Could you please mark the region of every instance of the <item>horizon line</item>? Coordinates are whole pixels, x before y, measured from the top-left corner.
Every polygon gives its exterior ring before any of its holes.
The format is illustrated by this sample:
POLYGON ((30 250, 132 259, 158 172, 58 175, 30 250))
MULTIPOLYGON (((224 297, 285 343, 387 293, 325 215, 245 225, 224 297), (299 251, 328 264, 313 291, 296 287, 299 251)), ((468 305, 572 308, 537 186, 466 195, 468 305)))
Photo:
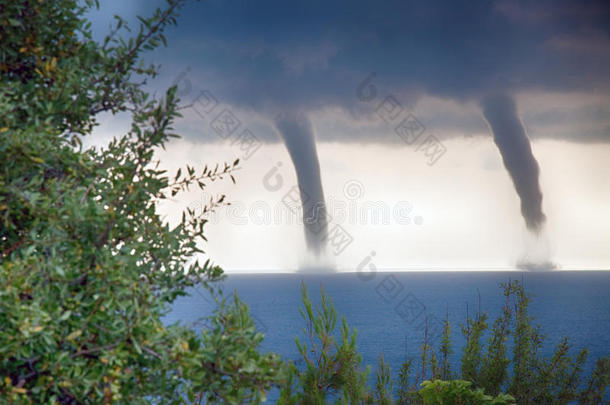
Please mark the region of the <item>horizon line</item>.
MULTIPOLYGON (((404 273, 427 272, 431 273, 438 272, 499 272, 530 273, 547 273, 570 272, 589 272, 593 271, 598 272, 610 271, 610 268, 566 268, 547 270, 531 270, 508 267, 496 267, 474 268, 463 267, 449 268, 439 267, 437 268, 379 268, 374 271, 378 272, 387 273, 399 272, 404 273)), ((227 274, 342 274, 359 273, 359 271, 352 269, 335 269, 322 267, 319 268, 309 267, 302 269, 247 269, 243 268, 237 269, 222 269, 227 274)), ((370 269, 364 272, 370 272, 370 269)))

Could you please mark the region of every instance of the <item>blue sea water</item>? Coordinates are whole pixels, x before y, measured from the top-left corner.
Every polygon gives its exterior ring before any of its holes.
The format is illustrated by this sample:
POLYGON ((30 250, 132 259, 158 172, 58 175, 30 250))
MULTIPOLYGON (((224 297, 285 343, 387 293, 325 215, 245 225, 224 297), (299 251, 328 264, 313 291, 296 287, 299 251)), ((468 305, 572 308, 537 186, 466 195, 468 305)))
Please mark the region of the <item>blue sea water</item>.
MULTIPOLYGON (((357 346, 363 357, 363 365, 370 365, 374 372, 381 352, 390 365, 394 378, 406 356, 418 358, 427 320, 429 338, 437 349, 440 343, 440 328, 447 313, 451 323, 454 353, 451 360, 454 370, 458 370, 461 350, 465 342, 459 326, 475 314, 480 306, 482 312, 487 312, 490 326, 501 313, 505 300, 499 283, 517 279, 523 283, 527 293, 531 296, 530 313, 546 338, 542 353, 549 357, 563 336, 568 336, 573 346, 572 354, 585 347, 590 351, 583 375, 589 375, 597 358, 610 355, 610 272, 577 271, 537 272, 380 272, 363 275, 358 273, 338 273, 321 275, 307 274, 231 274, 222 283, 224 294, 228 296, 234 291, 248 304, 258 329, 266 334, 261 350, 277 352, 286 359, 299 360, 294 338, 299 337, 303 340, 304 323, 299 312, 301 305, 300 284, 305 281, 313 301, 319 302, 320 285, 331 298, 340 316, 344 316, 350 326, 358 330, 357 346)), ((178 298, 166 320, 167 324, 179 321, 186 324, 192 324, 213 310, 214 306, 209 294, 200 289, 192 289, 189 296, 178 298)))

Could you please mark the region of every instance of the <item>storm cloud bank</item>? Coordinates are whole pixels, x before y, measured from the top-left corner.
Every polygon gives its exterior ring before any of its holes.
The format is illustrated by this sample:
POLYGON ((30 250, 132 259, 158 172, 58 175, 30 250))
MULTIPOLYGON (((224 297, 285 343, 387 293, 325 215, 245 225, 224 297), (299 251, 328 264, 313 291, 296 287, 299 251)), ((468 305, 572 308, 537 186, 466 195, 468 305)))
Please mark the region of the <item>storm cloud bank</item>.
POLYGON ((321 179, 319 162, 312 125, 306 115, 297 113, 285 113, 275 117, 275 125, 283 140, 290 155, 296 171, 302 207, 303 221, 305 228, 305 235, 307 246, 309 251, 319 256, 324 250, 327 233, 327 215, 324 194, 321 179))
MULTIPOLYGON (((159 62, 166 66, 187 67, 194 86, 211 90, 218 99, 234 107, 256 112, 269 120, 278 108, 304 111, 313 119, 315 112, 338 108, 368 124, 376 115, 365 115, 377 107, 363 102, 353 95, 359 82, 375 71, 379 100, 390 93, 411 109, 426 96, 463 103, 476 103, 493 89, 508 89, 520 99, 534 92, 553 94, 596 94, 600 97, 585 111, 573 110, 574 102, 562 107, 523 112, 529 125, 536 130, 537 122, 558 125, 559 120, 568 120, 560 129, 530 134, 574 141, 610 142, 610 128, 607 121, 607 108, 610 98, 610 3, 606 0, 495 0, 474 2, 465 0, 390 0, 382 2, 363 0, 321 2, 266 0, 254 2, 229 2, 203 0, 186 4, 179 25, 171 32, 176 46, 159 50, 159 62), (564 130, 575 122, 584 122, 578 130, 564 130)), ((465 116, 450 117, 446 111, 429 110, 428 117, 419 110, 418 117, 430 130, 453 129, 455 133, 479 132, 483 126, 477 111, 465 116)), ((357 131, 358 124, 344 131, 319 131, 319 141, 400 142, 390 131, 357 131)), ((197 130, 184 134, 210 143, 219 140, 215 133, 197 130)), ((267 122, 256 135, 266 142, 278 142, 267 122)), ((149 14, 149 1, 134 0, 133 11, 143 15, 149 14)), ((107 2, 105 19, 123 10, 107 2)))
MULTIPOLYGON (((610 91, 610 34, 607 28, 610 17, 610 5, 604 0, 539 0, 527 2, 518 0, 466 1, 433 0, 429 1, 397 0, 374 2, 366 0, 319 2, 267 0, 256 2, 223 2, 203 0, 187 6, 176 33, 192 47, 192 52, 169 52, 172 62, 192 66, 202 83, 212 83, 219 96, 231 104, 262 110, 267 104, 309 111, 331 106, 354 109, 361 103, 354 96, 355 87, 371 72, 377 72, 380 92, 391 92, 403 100, 429 95, 461 101, 477 100, 499 85, 516 93, 531 90, 560 92, 565 91, 606 92, 610 91)), ((322 139, 332 134, 319 134, 322 139)))
POLYGON ((528 229, 535 233, 539 233, 546 219, 542 209, 542 194, 539 183, 539 166, 533 154, 530 142, 521 121, 518 116, 516 105, 512 97, 504 93, 500 93, 484 97, 481 102, 483 113, 492 130, 494 141, 501 153, 504 165, 509 173, 521 202, 521 212, 528 229))

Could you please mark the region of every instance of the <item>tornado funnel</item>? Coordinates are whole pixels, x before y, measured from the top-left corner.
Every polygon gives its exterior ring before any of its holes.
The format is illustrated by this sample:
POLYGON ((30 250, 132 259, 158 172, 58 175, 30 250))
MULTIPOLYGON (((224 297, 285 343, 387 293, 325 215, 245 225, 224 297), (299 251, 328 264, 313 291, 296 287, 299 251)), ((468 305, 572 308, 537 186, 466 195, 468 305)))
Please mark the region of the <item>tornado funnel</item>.
POLYGON ((528 229, 535 233, 539 233, 546 219, 542 209, 542 194, 539 183, 539 166, 532 152, 532 148, 524 127, 519 118, 514 100, 510 95, 502 93, 484 97, 481 103, 484 116, 492 130, 494 141, 500 151, 504 165, 509 173, 521 203, 521 212, 528 229))
POLYGON ((320 169, 313 128, 306 115, 299 113, 284 113, 275 118, 275 125, 283 140, 290 155, 296 171, 301 200, 305 237, 308 249, 312 253, 319 255, 325 250, 328 224, 327 213, 321 180, 320 169))

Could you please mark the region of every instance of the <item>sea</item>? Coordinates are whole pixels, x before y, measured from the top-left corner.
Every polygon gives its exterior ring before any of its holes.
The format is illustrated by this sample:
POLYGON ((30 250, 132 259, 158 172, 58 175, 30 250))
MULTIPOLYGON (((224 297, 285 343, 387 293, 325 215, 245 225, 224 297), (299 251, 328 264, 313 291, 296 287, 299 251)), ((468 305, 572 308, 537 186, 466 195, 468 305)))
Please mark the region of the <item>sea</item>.
MULTIPOLYGON (((563 337, 568 337, 573 355, 585 347, 590 352, 582 374, 589 377, 597 358, 610 355, 610 271, 487 272, 479 271, 454 271, 382 272, 370 273, 330 273, 324 274, 284 273, 230 274, 220 284, 224 296, 230 298, 234 291, 249 306, 256 328, 265 335, 260 351, 278 353, 285 359, 294 361, 298 366, 302 364, 294 339, 307 340, 303 330, 305 324, 299 311, 301 307, 301 286, 304 282, 315 305, 319 303, 321 289, 330 297, 338 313, 337 336, 340 336, 341 317, 345 318, 349 326, 357 330, 357 347, 362 356, 362 366, 371 366, 370 384, 374 384, 374 373, 381 353, 390 366, 393 378, 397 377, 400 366, 406 358, 414 358, 417 365, 424 334, 435 349, 439 347, 443 321, 448 317, 450 322, 453 351, 451 361, 453 370, 459 370, 460 358, 465 342, 460 326, 479 313, 487 313, 489 326, 501 315, 505 299, 501 285, 511 280, 520 280, 531 299, 529 311, 545 338, 541 354, 548 357, 563 337)), ((179 322, 197 329, 205 328, 202 318, 211 313, 216 304, 207 291, 199 287, 189 290, 189 295, 176 300, 164 321, 168 324, 179 322)), ((273 403, 277 393, 271 392, 268 403, 273 403)))

